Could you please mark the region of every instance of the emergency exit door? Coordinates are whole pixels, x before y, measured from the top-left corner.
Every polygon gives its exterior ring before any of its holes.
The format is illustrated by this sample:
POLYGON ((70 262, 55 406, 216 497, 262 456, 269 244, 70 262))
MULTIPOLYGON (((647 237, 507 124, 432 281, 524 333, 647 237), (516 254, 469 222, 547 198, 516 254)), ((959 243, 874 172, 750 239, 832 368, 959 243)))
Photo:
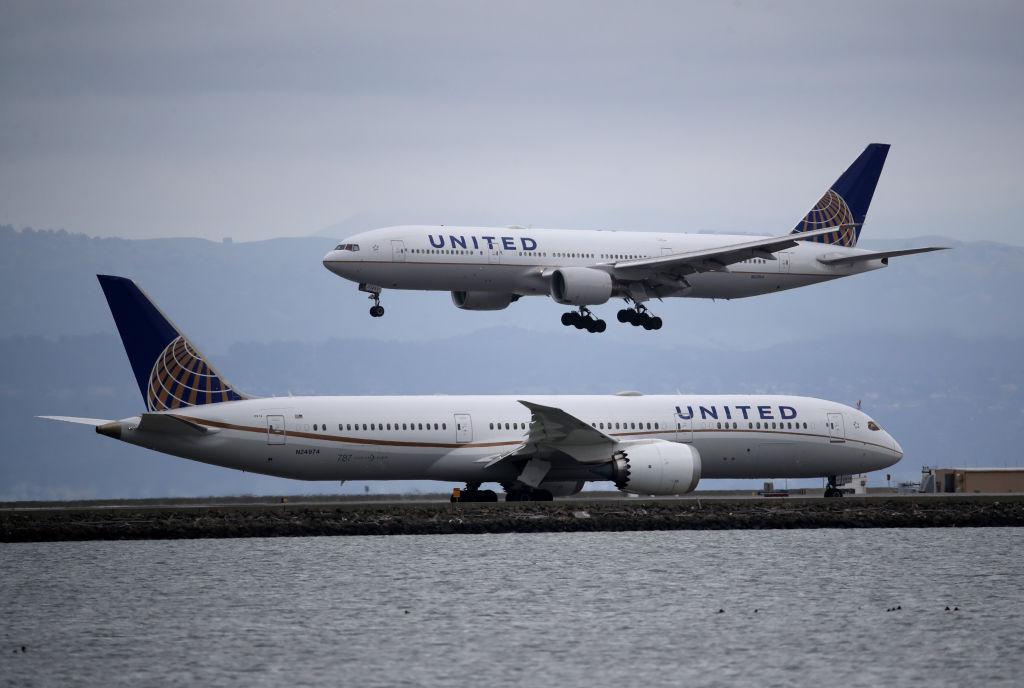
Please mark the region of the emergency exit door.
POLYGON ((456 430, 456 443, 467 443, 472 441, 472 427, 471 416, 468 414, 454 414, 456 430))

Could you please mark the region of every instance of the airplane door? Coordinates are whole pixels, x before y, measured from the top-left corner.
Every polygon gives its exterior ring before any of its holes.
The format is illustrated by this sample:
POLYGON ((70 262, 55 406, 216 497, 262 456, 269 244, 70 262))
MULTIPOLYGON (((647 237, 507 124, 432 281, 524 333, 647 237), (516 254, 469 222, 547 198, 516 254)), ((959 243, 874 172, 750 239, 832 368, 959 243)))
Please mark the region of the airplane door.
POLYGON ((267 445, 284 445, 286 442, 286 429, 284 415, 266 415, 267 425, 267 445))
POLYGON ((456 443, 467 443, 472 441, 472 427, 471 416, 468 414, 454 414, 456 430, 456 443))
POLYGON ((392 252, 392 262, 405 262, 405 252, 404 241, 400 240, 391 240, 392 252))
POLYGON ((661 256, 664 256, 669 255, 673 253, 673 249, 668 247, 662 247, 661 250, 661 256))
POLYGON ((779 269, 780 273, 790 273, 790 261, 791 255, 787 252, 782 252, 777 254, 779 259, 779 269))
POLYGON ((495 264, 499 263, 499 257, 497 249, 493 248, 488 248, 484 250, 486 250, 489 264, 495 264))
POLYGON ((845 442, 845 429, 843 415, 840 413, 829 413, 827 416, 827 423, 829 432, 830 442, 837 443, 845 442))
POLYGON ((679 442, 689 443, 693 441, 692 420, 690 419, 680 419, 677 415, 676 420, 676 441, 679 442))

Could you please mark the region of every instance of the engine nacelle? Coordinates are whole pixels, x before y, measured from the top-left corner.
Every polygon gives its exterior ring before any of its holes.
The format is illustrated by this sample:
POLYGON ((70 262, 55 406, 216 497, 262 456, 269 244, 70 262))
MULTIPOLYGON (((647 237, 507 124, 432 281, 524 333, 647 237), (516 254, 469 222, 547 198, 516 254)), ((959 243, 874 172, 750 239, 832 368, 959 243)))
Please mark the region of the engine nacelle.
POLYGON ((518 299, 518 295, 509 293, 478 291, 451 291, 453 304, 459 309, 475 311, 489 311, 506 309, 514 301, 518 299))
POLYGON ((581 306, 605 304, 611 297, 613 290, 612 278, 608 273, 598 269, 590 268, 570 267, 556 269, 551 277, 550 289, 551 297, 560 304, 581 306))
POLYGON ((671 495, 688 493, 695 489, 701 477, 701 462, 699 453, 693 446, 661 440, 626 445, 621 453, 614 460, 614 476, 616 487, 624 492, 655 495, 671 495))

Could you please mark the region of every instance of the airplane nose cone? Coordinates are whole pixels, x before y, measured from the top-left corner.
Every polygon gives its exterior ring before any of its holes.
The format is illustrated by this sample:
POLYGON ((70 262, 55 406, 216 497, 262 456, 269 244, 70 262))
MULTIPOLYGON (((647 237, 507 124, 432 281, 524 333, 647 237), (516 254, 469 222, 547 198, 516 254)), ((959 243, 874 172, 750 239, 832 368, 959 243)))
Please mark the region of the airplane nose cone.
POLYGON ((322 262, 323 262, 324 267, 333 272, 337 273, 336 267, 341 263, 340 252, 332 250, 325 255, 322 262))
POLYGON ((902 448, 898 441, 895 440, 895 438, 892 438, 893 450, 897 454, 897 459, 902 459, 904 453, 902 448))

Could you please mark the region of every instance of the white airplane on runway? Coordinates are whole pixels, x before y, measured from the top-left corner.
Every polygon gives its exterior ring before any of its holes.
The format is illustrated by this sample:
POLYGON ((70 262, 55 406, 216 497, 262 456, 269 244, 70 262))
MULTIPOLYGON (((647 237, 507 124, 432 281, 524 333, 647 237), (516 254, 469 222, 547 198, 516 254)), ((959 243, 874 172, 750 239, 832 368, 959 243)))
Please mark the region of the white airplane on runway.
POLYGON ((619 311, 617 320, 650 330, 660 329, 663 321, 649 312, 645 303, 654 298, 682 297, 724 299, 741 298, 795 288, 882 268, 891 257, 941 250, 943 246, 891 251, 869 251, 855 249, 889 146, 871 143, 788 235, 764 237, 731 235, 541 229, 426 226, 401 226, 374 230, 351 236, 324 257, 323 264, 331 271, 352 281, 374 301, 371 316, 383 316, 380 295, 383 288, 450 291, 455 307, 466 310, 500 310, 526 295, 550 295, 557 303, 579 307, 562 315, 562 324, 601 333, 607 326, 588 309, 618 296, 633 306, 619 311))
POLYGON ((836 476, 888 468, 902 458, 901 446, 861 410, 820 399, 790 396, 748 395, 707 396, 695 395, 644 396, 637 393, 597 396, 526 396, 252 397, 238 392, 130 279, 98 276, 146 404, 146 412, 119 421, 58 416, 44 418, 91 425, 100 434, 149 449, 233 469, 302 480, 434 480, 466 482, 463 501, 494 501, 495 492, 479 489, 482 482, 501 482, 509 500, 543 500, 580 491, 587 481, 613 481, 619 489, 631 493, 670 495, 690 492, 702 478, 829 478, 828 495, 837 495, 836 476))

